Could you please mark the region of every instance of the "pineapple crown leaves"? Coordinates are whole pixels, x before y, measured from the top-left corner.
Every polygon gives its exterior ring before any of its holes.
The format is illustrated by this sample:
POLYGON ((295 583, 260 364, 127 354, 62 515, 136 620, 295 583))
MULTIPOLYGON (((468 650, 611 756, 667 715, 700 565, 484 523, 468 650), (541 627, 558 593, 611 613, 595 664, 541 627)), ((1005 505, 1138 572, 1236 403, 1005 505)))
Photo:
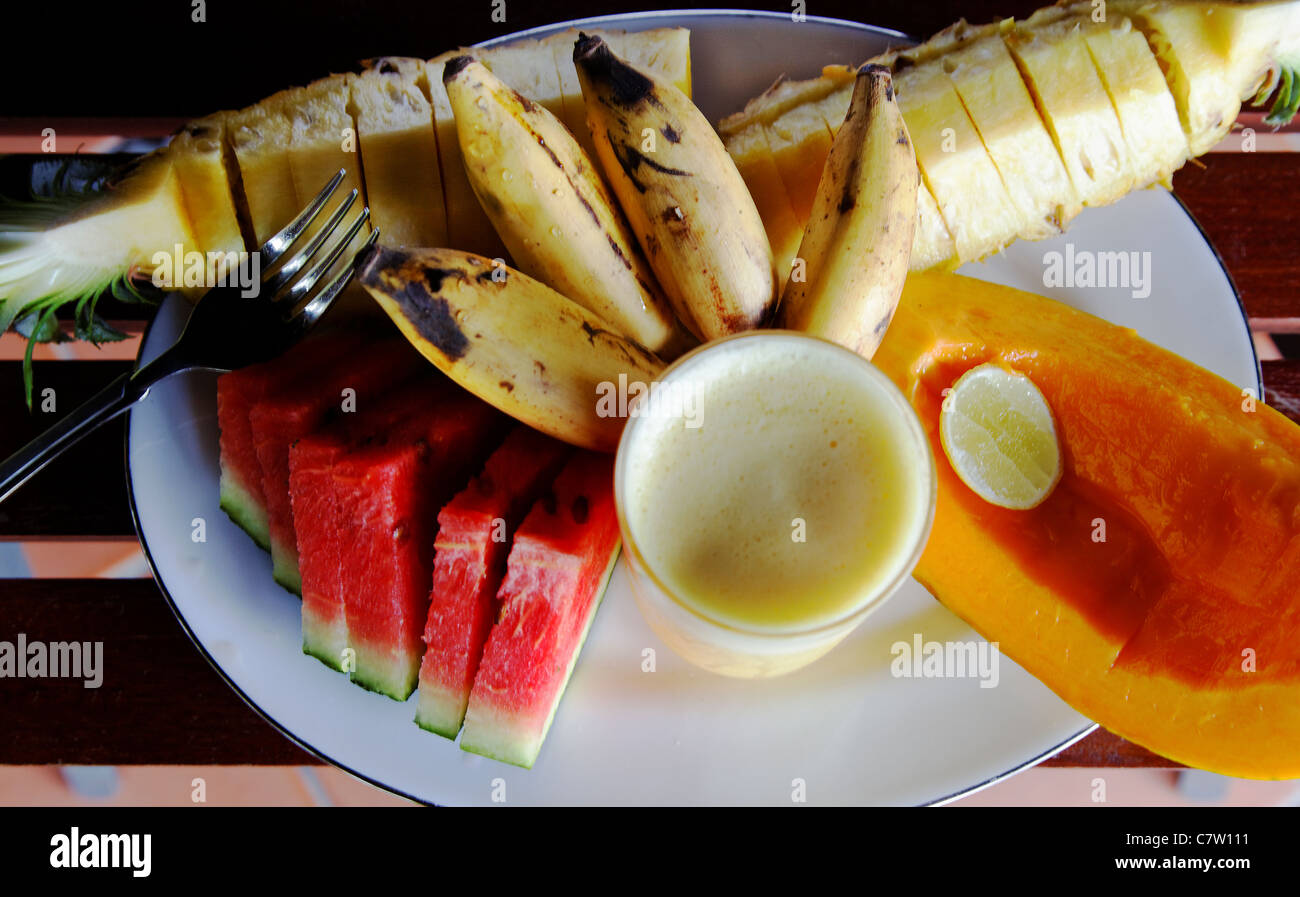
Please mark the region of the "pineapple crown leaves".
POLYGON ((74 185, 69 160, 62 161, 43 190, 33 189, 29 198, 21 201, 0 196, 0 335, 11 328, 28 340, 22 367, 26 403, 30 412, 33 405, 33 355, 36 344, 70 341, 56 314, 60 308, 73 304, 72 325, 75 338, 96 344, 124 340, 127 335, 106 323, 95 311, 99 299, 106 293, 125 303, 155 302, 135 286, 136 271, 103 272, 101 276, 74 276, 38 298, 20 298, 34 275, 48 276, 42 269, 40 238, 44 232, 99 195, 108 183, 108 175, 82 178, 74 185))
POLYGON ((1300 110, 1300 56, 1281 58, 1259 89, 1252 104, 1256 106, 1263 106, 1270 96, 1274 97, 1272 105, 1264 119, 1264 123, 1276 129, 1289 123, 1300 110))

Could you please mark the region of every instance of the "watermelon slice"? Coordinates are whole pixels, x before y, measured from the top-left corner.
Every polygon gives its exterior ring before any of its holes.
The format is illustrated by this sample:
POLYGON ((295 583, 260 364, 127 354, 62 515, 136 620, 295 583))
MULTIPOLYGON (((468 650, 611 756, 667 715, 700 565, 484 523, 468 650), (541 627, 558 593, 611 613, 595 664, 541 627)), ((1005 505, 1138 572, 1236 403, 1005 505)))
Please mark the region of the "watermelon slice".
POLYGON ((345 389, 352 389, 358 411, 383 400, 387 392, 420 371, 427 369, 427 364, 404 339, 389 339, 360 346, 351 357, 299 380, 251 407, 249 416, 253 442, 261 470, 275 580, 290 591, 301 595, 301 583, 289 491, 289 451, 293 443, 324 425, 334 412, 342 413, 345 389))
POLYGON ((507 420, 488 405, 444 382, 435 383, 422 379, 400 390, 371 414, 356 421, 338 423, 328 431, 304 439, 291 450, 291 491, 304 581, 304 650, 337 669, 346 667, 357 684, 403 701, 414 689, 423 646, 420 637, 427 610, 437 509, 465 483, 478 460, 502 438, 507 420))
POLYGON ((460 730, 482 651, 494 618, 497 591, 505 571, 509 536, 544 490, 549 487, 572 450, 569 446, 520 424, 488 460, 482 472, 439 513, 432 588, 424 639, 427 647, 421 664, 416 724, 453 740, 460 730))
POLYGON ((538 755, 610 577, 621 544, 613 499, 613 460, 609 456, 583 451, 573 456, 555 482, 552 494, 536 504, 516 534, 509 556, 507 573, 499 593, 501 613, 489 636, 469 700, 461 742, 461 748, 530 769, 538 755))
POLYGON ((337 332, 307 339, 295 345, 279 358, 223 374, 217 380, 217 401, 220 436, 220 507, 265 550, 270 550, 267 509, 262 483, 262 472, 253 443, 249 412, 254 404, 264 400, 278 389, 341 358, 358 341, 337 332))
POLYGON ((442 378, 421 377, 378 404, 354 415, 340 415, 330 426, 298 441, 289 451, 290 494, 302 587, 303 650, 336 670, 351 671, 352 665, 344 665, 344 651, 348 646, 344 602, 345 553, 353 535, 343 531, 352 524, 349 507, 340 508, 334 465, 350 451, 388 435, 414 412, 430 409, 453 389, 451 382, 442 378))

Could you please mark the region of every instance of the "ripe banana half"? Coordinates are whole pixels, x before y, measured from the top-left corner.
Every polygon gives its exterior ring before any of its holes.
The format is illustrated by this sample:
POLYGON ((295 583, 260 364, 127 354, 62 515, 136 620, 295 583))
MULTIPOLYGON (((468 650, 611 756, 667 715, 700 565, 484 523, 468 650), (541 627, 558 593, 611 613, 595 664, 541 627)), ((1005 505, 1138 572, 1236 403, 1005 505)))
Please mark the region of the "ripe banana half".
POLYGON ((673 357, 694 343, 676 320, 608 187, 604 184, 594 163, 564 126, 550 111, 522 96, 469 55, 448 60, 442 76, 454 114, 464 164, 473 190, 519 269, 600 316, 621 333, 665 357, 673 357))
POLYGON ((846 120, 833 140, 798 255, 805 268, 805 276, 798 280, 798 260, 782 297, 777 317, 780 326, 804 331, 840 343, 870 360, 891 322, 906 279, 916 223, 918 172, 912 144, 895 98, 889 68, 869 63, 858 71, 846 120))
POLYGON ((660 283, 682 322, 703 341, 760 326, 770 317, 778 292, 772 253, 759 213, 739 172, 708 120, 678 88, 636 69, 613 54, 603 40, 583 34, 575 44, 574 56, 594 143, 604 171, 660 283))
POLYGON ((360 281, 413 345, 436 366, 464 388, 527 425, 572 444, 610 453, 615 449, 626 419, 601 415, 599 398, 622 382, 649 385, 658 378, 664 363, 649 351, 611 331, 607 322, 533 278, 481 256, 450 249, 398 249, 376 246, 369 250, 360 270, 360 281))

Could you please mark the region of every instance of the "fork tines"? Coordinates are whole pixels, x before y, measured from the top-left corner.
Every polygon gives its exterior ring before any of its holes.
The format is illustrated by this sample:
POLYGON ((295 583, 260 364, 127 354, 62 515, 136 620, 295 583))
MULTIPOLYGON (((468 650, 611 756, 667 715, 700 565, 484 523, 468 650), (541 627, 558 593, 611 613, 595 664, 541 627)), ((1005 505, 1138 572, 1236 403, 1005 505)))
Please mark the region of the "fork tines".
MULTIPOLYGON (((364 250, 373 245, 379 234, 378 229, 372 229, 367 240, 353 252, 341 269, 313 296, 317 284, 337 263, 369 220, 369 208, 364 206, 353 218, 341 236, 325 248, 356 201, 359 191, 352 189, 302 249, 289 256, 275 273, 266 278, 262 292, 273 302, 287 306, 286 319, 305 328, 315 323, 348 284, 355 273, 364 250), (324 247, 324 255, 299 277, 305 265, 319 254, 324 247)), ((260 250, 263 270, 267 270, 278 261, 309 231, 322 210, 345 177, 347 171, 340 169, 323 189, 294 220, 267 241, 260 250)))

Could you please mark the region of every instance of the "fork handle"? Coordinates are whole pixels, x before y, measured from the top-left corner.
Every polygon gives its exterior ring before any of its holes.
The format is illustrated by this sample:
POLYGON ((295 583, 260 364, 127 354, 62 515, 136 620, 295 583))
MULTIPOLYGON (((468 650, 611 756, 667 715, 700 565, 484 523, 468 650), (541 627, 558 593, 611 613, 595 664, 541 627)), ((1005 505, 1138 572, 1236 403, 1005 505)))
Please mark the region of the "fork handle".
POLYGON ((143 397, 148 388, 133 382, 131 371, 118 377, 97 394, 48 428, 28 444, 0 463, 0 503, 31 477, 64 451, 101 425, 112 419, 143 397))

